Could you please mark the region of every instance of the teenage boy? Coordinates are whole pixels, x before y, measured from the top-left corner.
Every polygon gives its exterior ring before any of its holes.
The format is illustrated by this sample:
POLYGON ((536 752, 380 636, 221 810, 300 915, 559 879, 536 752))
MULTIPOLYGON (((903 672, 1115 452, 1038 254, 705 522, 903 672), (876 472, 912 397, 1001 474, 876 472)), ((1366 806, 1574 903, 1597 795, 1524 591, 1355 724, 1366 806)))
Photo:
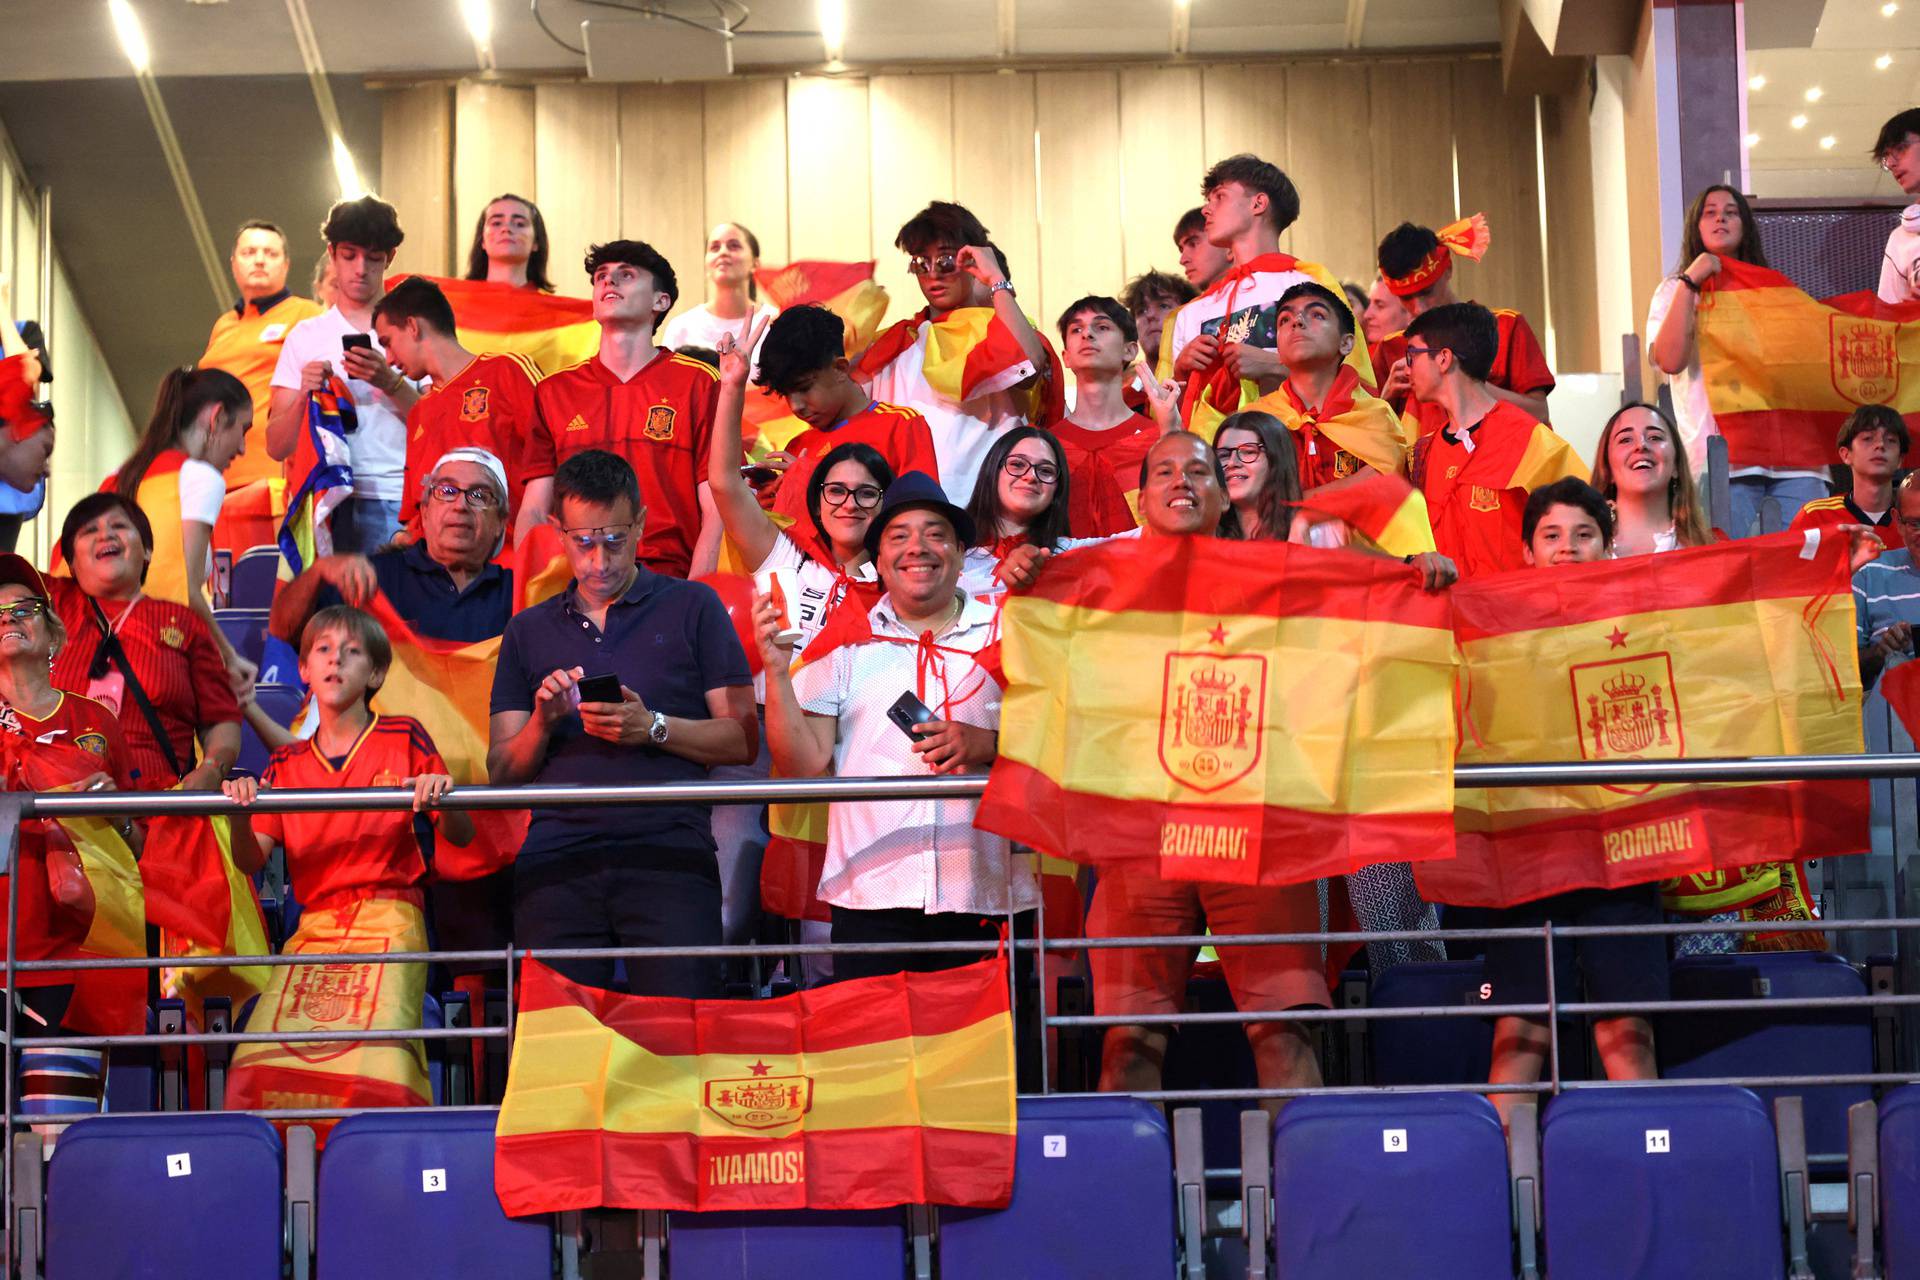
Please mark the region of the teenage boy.
MULTIPOLYGON (((463 811, 428 812, 454 788, 446 765, 425 729, 411 717, 373 713, 369 702, 384 681, 392 656, 388 638, 376 619, 349 606, 333 606, 314 615, 302 633, 299 670, 319 717, 315 735, 275 750, 261 779, 239 778, 222 785, 228 798, 249 806, 263 788, 412 787, 413 811, 236 815, 232 825, 234 863, 246 874, 257 873, 275 847, 284 848, 292 890, 304 908, 299 927, 281 950, 286 953, 429 949, 423 900, 434 837, 463 847, 475 834, 471 816, 463 811)), ((382 1041, 340 1047, 349 1057, 318 1065, 284 1043, 249 1044, 235 1052, 225 1104, 232 1109, 316 1104, 338 1106, 427 1104, 426 1058, 420 1041, 382 1041)), ((427 966, 327 965, 275 967, 259 1008, 272 1012, 271 1026, 254 1029, 294 1032, 334 1027, 337 1019, 309 1013, 327 995, 352 997, 356 1030, 417 1028, 427 966)))
POLYGON ((1895 304, 1920 300, 1920 106, 1896 113, 1882 125, 1872 153, 1875 162, 1893 178, 1905 195, 1916 202, 1905 209, 1886 244, 1878 289, 1880 300, 1895 304))
POLYGON ((1901 413, 1887 405, 1874 404, 1859 407, 1845 419, 1838 433, 1837 445, 1840 459, 1851 470, 1852 482, 1849 492, 1807 502, 1790 523, 1789 531, 1848 525, 1870 527, 1887 550, 1899 549, 1903 543, 1893 512, 1895 483, 1912 440, 1901 413))
POLYGON ((1405 358, 1412 396, 1441 408, 1438 429, 1419 439, 1411 464, 1412 483, 1425 494, 1438 551, 1454 561, 1462 578, 1523 567, 1526 558, 1521 524, 1529 490, 1567 476, 1584 479, 1587 473, 1579 457, 1562 438, 1509 401, 1496 396, 1485 382, 1498 347, 1498 325, 1491 311, 1475 303, 1457 303, 1422 312, 1409 325, 1405 358))
POLYGON ((1063 382, 1056 355, 1019 306, 1006 259, 977 217, 960 204, 936 200, 902 226, 894 244, 906 253, 927 307, 880 334, 858 360, 853 373, 877 399, 913 408, 924 416, 933 435, 942 487, 956 505, 969 502, 980 466, 996 437, 1017 426, 1057 418, 1063 382))
MULTIPOLYGON (((1453 291, 1451 272, 1456 251, 1478 261, 1486 244, 1484 221, 1476 216, 1439 231, 1405 222, 1386 235, 1378 246, 1377 261, 1384 284, 1412 316, 1460 301, 1453 291)), ((1524 410, 1534 421, 1548 422, 1547 398, 1556 383, 1541 346, 1524 317, 1512 310, 1493 309, 1498 329, 1498 347, 1486 381, 1491 394, 1524 410)), ((1405 358, 1406 334, 1390 334, 1378 342, 1373 363, 1382 383, 1382 395, 1402 411, 1415 414, 1424 435, 1435 429, 1441 417, 1437 407, 1409 396, 1408 371, 1405 358)))
POLYGON ((281 462, 293 456, 300 435, 306 428, 310 395, 343 385, 351 401, 352 423, 349 436, 353 492, 329 518, 335 551, 369 553, 388 542, 399 531, 406 458, 406 418, 418 397, 418 389, 388 363, 372 329, 372 312, 403 236, 395 207, 369 195, 334 204, 321 230, 333 279, 333 303, 326 312, 297 324, 284 340, 272 379, 273 391, 266 438, 268 454, 281 462))
POLYGON ((1209 289, 1234 264, 1229 248, 1209 240, 1207 222, 1204 207, 1195 207, 1183 214, 1174 228, 1173 237, 1183 275, 1196 296, 1209 289))
POLYGON ((554 513, 554 475, 563 461, 585 450, 604 450, 622 457, 638 476, 646 530, 636 546, 640 561, 657 574, 689 579, 712 571, 716 567, 722 530, 703 475, 719 393, 718 375, 710 365, 654 345, 658 326, 679 297, 672 265, 649 244, 629 239, 593 246, 584 260, 601 338, 596 356, 542 380, 535 391, 536 412, 523 457, 525 482, 515 540, 554 513))
POLYGON ((501 461, 508 476, 506 518, 509 530, 525 482, 521 455, 534 418, 534 389, 540 373, 528 358, 514 353, 475 355, 457 340, 454 312, 441 289, 429 279, 411 275, 388 292, 373 309, 372 325, 390 364, 407 378, 432 380, 408 414, 405 483, 400 523, 417 536, 424 484, 435 463, 453 448, 481 448, 501 461))
MULTIPOLYGON (((323 308, 312 300, 292 295, 287 286, 289 259, 287 238, 280 227, 264 220, 248 220, 239 228, 229 263, 238 294, 236 303, 215 321, 198 368, 222 368, 240 378, 254 398, 254 425, 264 432, 271 416, 272 380, 285 339, 298 323, 322 313, 323 308)), ((227 468, 226 477, 230 492, 252 481, 280 477, 281 467, 256 440, 227 468)))
POLYGON ((1140 467, 1150 446, 1164 433, 1179 428, 1176 391, 1157 382, 1149 388, 1153 417, 1129 407, 1124 394, 1142 358, 1137 329, 1130 310, 1112 297, 1089 295, 1070 304, 1057 321, 1065 363, 1074 376, 1074 407, 1067 416, 1050 425, 1054 434, 1068 445, 1110 471, 1137 523, 1140 467))
POLYGON ((1148 271, 1129 281, 1119 299, 1134 319, 1142 357, 1149 367, 1156 367, 1159 362, 1166 322, 1183 306, 1198 296, 1198 291, 1182 277, 1162 271, 1148 271))
POLYGON ((845 349, 845 325, 841 317, 823 306, 811 304, 787 308, 769 324, 761 323, 765 335, 756 349, 749 340, 741 345, 758 350, 757 384, 786 400, 791 411, 806 427, 781 443, 781 451, 791 458, 774 494, 773 511, 798 522, 803 530, 811 525, 806 499, 809 480, 821 457, 841 444, 862 443, 874 447, 898 475, 912 470, 939 478, 937 452, 927 420, 912 409, 877 401, 853 377, 845 349))

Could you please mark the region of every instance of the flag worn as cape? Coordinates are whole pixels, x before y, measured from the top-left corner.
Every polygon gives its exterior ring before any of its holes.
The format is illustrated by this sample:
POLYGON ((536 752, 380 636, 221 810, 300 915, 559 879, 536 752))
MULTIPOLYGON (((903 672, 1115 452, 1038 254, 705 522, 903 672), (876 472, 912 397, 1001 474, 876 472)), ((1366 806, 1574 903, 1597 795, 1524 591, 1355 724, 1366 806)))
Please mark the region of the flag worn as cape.
POLYGON ((1404 475, 1415 437, 1409 427, 1386 402, 1369 394, 1350 365, 1343 366, 1320 413, 1308 413, 1299 408, 1286 385, 1244 406, 1247 410, 1268 412, 1279 419, 1311 448, 1324 448, 1315 437, 1324 437, 1332 448, 1346 452, 1377 471, 1404 475))
MULTIPOLYGON (((1731 467, 1822 468, 1839 461, 1835 441, 1839 425, 1857 406, 1888 403, 1906 416, 1911 432, 1920 437, 1920 378, 1909 372, 1920 365, 1920 303, 1888 305, 1866 291, 1816 301, 1778 272, 1724 257, 1720 272, 1708 281, 1697 304, 1696 331, 1701 372, 1718 429, 1727 440, 1731 467)), ((1917 456, 1910 450, 1906 465, 1914 465, 1917 456)))
POLYGON ((779 311, 798 305, 818 304, 837 314, 846 325, 845 350, 850 357, 865 349, 878 331, 890 300, 886 290, 873 281, 875 263, 871 260, 860 262, 802 261, 783 266, 756 267, 753 276, 764 299, 779 311))
POLYGON ((1015 1145, 1014 1057, 1005 956, 962 968, 857 979, 763 1001, 696 1000, 616 994, 572 983, 533 957, 526 959, 508 1084, 497 1124, 495 1182, 502 1208, 510 1217, 599 1206, 639 1209, 869 1209, 916 1203, 1002 1208, 1011 1196, 1015 1145))
POLYGON ((1038 367, 991 306, 958 308, 936 321, 928 308, 887 328, 862 355, 854 367, 854 377, 864 383, 915 346, 923 324, 927 329, 923 375, 934 393, 957 403, 1015 388, 1031 380, 1027 419, 1031 422, 1051 422, 1065 415, 1063 370, 1053 346, 1040 334, 1047 356, 1047 369, 1038 367))
MULTIPOLYGON (((534 288, 423 275, 442 290, 454 310, 457 336, 462 346, 478 354, 519 354, 531 360, 545 377, 596 355, 601 331, 593 317, 591 301, 542 292, 534 288)), ((386 281, 389 289, 413 273, 399 273, 386 281)))
MULTIPOLYGON (((1860 753, 1862 737, 1846 538, 1814 534, 1745 539, 1664 554, 1491 575, 1452 588, 1455 633, 1463 656, 1460 763, 1707 758, 1860 753)), ((1456 858, 1444 864, 1416 864, 1416 880, 1429 901, 1501 907, 1583 887, 1617 887, 1695 874, 1726 872, 1761 861, 1845 854, 1868 848, 1867 784, 1858 780, 1802 780, 1789 782, 1465 789, 1458 792, 1456 858)))
POLYGON ((1070 551, 1054 559, 1033 589, 1010 594, 1003 609, 1002 656, 1007 679, 998 753, 975 824, 1050 853, 1093 864, 1131 866, 1171 879, 1285 885, 1350 871, 1375 862, 1448 857, 1452 847, 1453 663, 1445 597, 1420 591, 1416 574, 1391 561, 1280 543, 1149 537, 1070 551))
POLYGON ((285 514, 277 537, 282 556, 281 581, 290 581, 318 559, 333 554, 328 517, 353 491, 351 451, 345 434, 356 412, 345 386, 336 378, 327 390, 309 394, 307 429, 300 433, 288 465, 289 478, 285 514))

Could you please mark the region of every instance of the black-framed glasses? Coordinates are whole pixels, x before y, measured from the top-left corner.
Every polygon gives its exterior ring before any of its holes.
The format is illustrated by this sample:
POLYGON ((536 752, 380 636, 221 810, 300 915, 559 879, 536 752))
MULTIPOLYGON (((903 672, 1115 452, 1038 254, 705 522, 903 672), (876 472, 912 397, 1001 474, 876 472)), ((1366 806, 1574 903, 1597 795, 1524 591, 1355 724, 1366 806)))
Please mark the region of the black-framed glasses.
POLYGON ((845 505, 850 501, 857 509, 868 510, 877 506, 883 495, 879 487, 872 485, 849 486, 839 482, 828 482, 822 486, 821 497, 826 504, 837 507, 845 505))
POLYGON ((915 254, 909 258, 908 269, 911 274, 919 278, 929 275, 945 276, 953 274, 959 269, 958 256, 953 252, 943 252, 930 257, 915 254))
POLYGON ((438 482, 429 486, 428 493, 435 500, 449 505, 463 497, 467 508, 474 510, 490 510, 499 505, 497 493, 489 486, 480 485, 464 488, 449 482, 438 482))
POLYGON ((1059 475, 1059 469, 1054 463, 1045 461, 1036 462, 1019 456, 1010 456, 1002 463, 1002 469, 1007 475, 1016 479, 1024 477, 1031 473, 1036 482, 1043 485, 1051 485, 1057 482, 1059 475))
POLYGON ((1265 456, 1267 451, 1263 443, 1256 441, 1249 441, 1236 445, 1215 448, 1215 455, 1223 467, 1237 462, 1243 465, 1251 466, 1265 456))
POLYGON ((47 599, 39 597, 27 597, 8 604, 0 604, 0 621, 10 621, 27 622, 48 612, 49 606, 47 599))
POLYGON ((628 547, 632 539, 632 524, 624 525, 562 530, 562 534, 573 547, 582 552, 590 552, 597 546, 611 553, 620 553, 628 547))
POLYGON ((1434 349, 1430 346, 1419 346, 1409 343, 1405 349, 1405 358, 1410 361, 1417 356, 1432 356, 1434 349))

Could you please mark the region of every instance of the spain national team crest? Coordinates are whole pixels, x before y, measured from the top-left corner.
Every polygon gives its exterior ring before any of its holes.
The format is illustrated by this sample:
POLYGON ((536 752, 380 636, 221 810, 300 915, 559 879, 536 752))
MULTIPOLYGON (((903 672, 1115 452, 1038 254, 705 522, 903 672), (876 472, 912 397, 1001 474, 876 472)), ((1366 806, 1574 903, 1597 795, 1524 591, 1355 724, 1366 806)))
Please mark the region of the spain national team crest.
MULTIPOLYGON (((341 962, 292 965, 275 1025, 308 1022, 317 1030, 368 1030, 373 1025, 382 971, 386 966, 341 962)), ((287 1042, 283 1047, 304 1061, 318 1063, 341 1057, 357 1048, 356 1041, 326 1041, 309 1043, 287 1042)), ((353 950, 384 950, 384 945, 374 938, 348 938, 341 941, 353 950)))
POLYGON ((1469 505, 1472 510, 1480 512, 1494 512, 1499 510, 1501 505, 1500 491, 1489 487, 1476 485, 1470 486, 1469 505))
POLYGON ((649 408, 643 431, 645 438, 656 441, 667 441, 672 439, 674 434, 675 411, 670 405, 658 404, 649 408))
POLYGON ((1226 655, 1200 652, 1173 652, 1166 655, 1158 758, 1167 774, 1181 785, 1203 793, 1219 791, 1249 774, 1261 760, 1266 700, 1267 659, 1259 654, 1226 655))
POLYGON ((178 649, 184 646, 185 640, 184 632, 181 628, 171 625, 164 625, 159 632, 159 639, 168 647, 178 649))
POLYGON ((104 735, 96 732, 88 732, 76 736, 73 741, 76 747, 93 755, 104 758, 108 751, 108 741, 104 735))
POLYGON ((490 388, 483 386, 468 388, 462 395, 460 417, 464 421, 480 421, 488 417, 489 411, 490 388))
MULTIPOLYGON (((1593 760, 1628 759, 1677 759, 1686 756, 1680 707, 1669 654, 1663 651, 1604 662, 1578 664, 1569 670, 1583 759, 1593 760)), ((1636 795, 1652 790, 1651 786, 1607 786, 1607 790, 1636 795)))
POLYGON ((750 1076, 703 1081, 703 1103, 706 1108, 728 1124, 738 1128, 761 1131, 783 1128, 799 1122, 812 1106, 812 1079, 804 1075, 772 1075, 767 1064, 758 1060, 749 1067, 750 1076))
POLYGON ((1898 345, 1899 323, 1837 314, 1830 317, 1830 370, 1833 387, 1845 398, 1856 405, 1887 403, 1894 399, 1900 380, 1898 345))

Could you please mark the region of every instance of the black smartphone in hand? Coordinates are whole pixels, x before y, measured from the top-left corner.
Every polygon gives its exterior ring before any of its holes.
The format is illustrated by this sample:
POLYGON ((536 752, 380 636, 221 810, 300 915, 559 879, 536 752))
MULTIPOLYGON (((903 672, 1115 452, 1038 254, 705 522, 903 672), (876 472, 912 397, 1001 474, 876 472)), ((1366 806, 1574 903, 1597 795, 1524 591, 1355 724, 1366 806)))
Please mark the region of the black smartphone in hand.
POLYGON ((918 740, 922 735, 915 730, 914 725, 935 721, 937 717, 913 692, 909 691, 902 694, 890 707, 887 713, 890 720, 911 739, 918 740))
POLYGON ((619 678, 612 674, 601 674, 585 677, 576 683, 580 703, 595 703, 618 704, 624 702, 619 678))
POLYGON ((372 338, 368 333, 350 333, 343 336, 341 340, 343 352, 359 349, 371 352, 373 347, 372 338))

